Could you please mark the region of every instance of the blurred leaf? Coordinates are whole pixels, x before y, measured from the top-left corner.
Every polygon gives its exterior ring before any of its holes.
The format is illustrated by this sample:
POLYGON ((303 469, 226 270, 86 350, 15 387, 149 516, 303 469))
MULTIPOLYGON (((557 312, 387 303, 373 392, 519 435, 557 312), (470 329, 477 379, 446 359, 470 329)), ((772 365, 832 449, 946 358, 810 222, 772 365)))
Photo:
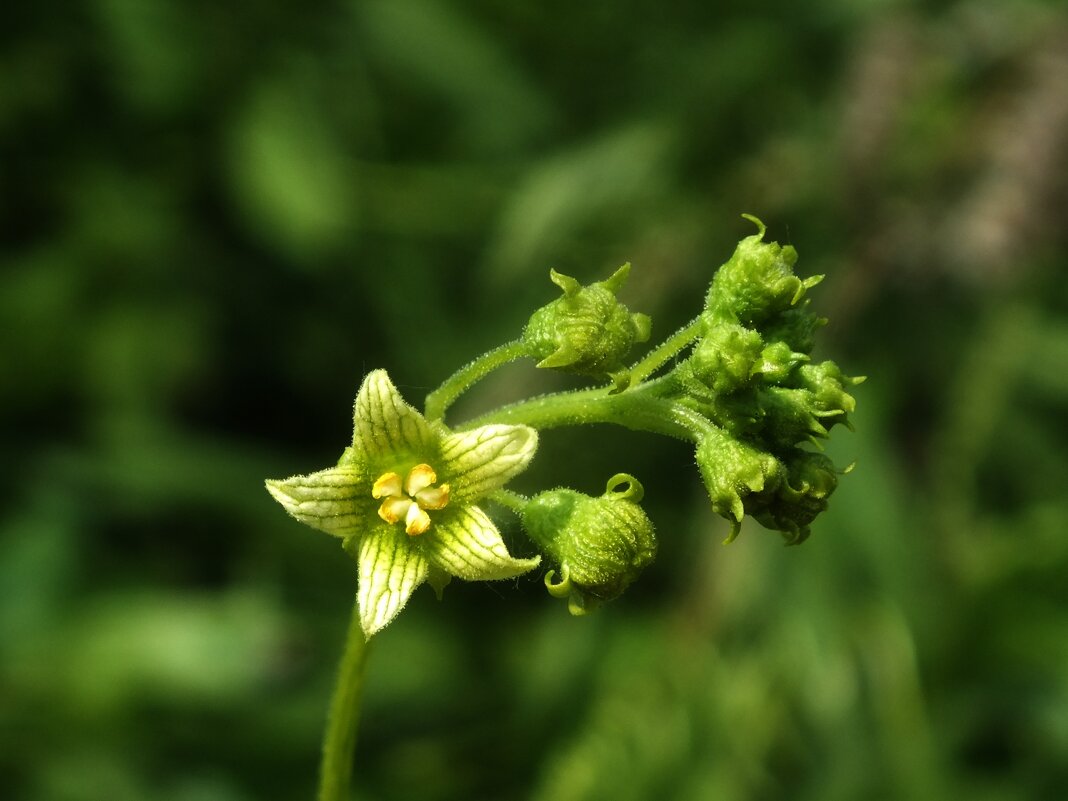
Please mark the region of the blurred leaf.
POLYGON ((204 704, 237 698, 262 686, 272 673, 272 650, 278 648, 282 622, 276 609, 263 598, 244 592, 217 597, 116 592, 93 604, 85 605, 60 632, 40 632, 26 643, 7 671, 8 680, 17 680, 29 693, 47 693, 49 687, 63 687, 63 701, 70 713, 106 716, 122 708, 152 700, 174 704, 204 704), (35 649, 42 649, 50 655, 45 672, 35 672, 35 649))
POLYGON ((672 134, 670 130, 651 124, 639 125, 609 132, 592 142, 534 163, 506 206, 490 246, 483 269, 485 276, 498 286, 517 281, 520 275, 540 274, 552 261, 553 255, 595 221, 609 216, 629 219, 640 205, 652 201, 663 188, 671 170, 672 134))
POLYGON ((106 49, 118 88, 128 94, 135 103, 154 109, 164 109, 183 104, 195 88, 203 58, 199 50, 202 34, 196 29, 199 15, 191 14, 172 0, 93 0, 95 16, 107 41, 106 49))
POLYGON ((444 139, 460 154, 502 153, 517 150, 540 138, 549 121, 549 106, 523 72, 510 49, 451 4, 433 0, 373 0, 355 3, 370 48, 387 69, 426 91, 443 97, 455 119, 425 119, 421 127, 444 139))
POLYGON ((357 179, 355 165, 327 121, 326 109, 316 104, 313 89, 292 75, 261 83, 248 98, 232 123, 228 145, 234 200, 256 234, 300 259, 318 256, 337 248, 357 231, 357 179))

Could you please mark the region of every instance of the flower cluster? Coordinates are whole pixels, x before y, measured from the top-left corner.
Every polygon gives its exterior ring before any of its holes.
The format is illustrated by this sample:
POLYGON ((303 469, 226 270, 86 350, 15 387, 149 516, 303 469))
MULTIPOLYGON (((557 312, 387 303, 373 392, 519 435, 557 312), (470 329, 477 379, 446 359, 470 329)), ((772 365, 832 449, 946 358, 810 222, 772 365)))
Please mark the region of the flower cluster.
POLYGON ((491 580, 517 577, 539 566, 541 556, 514 557, 482 504, 487 500, 512 511, 533 545, 551 566, 544 580, 551 594, 566 598, 572 614, 583 614, 622 593, 655 557, 657 544, 652 524, 640 505, 644 488, 632 475, 617 473, 599 498, 561 487, 528 498, 503 488, 535 457, 539 429, 594 423, 609 423, 690 440, 714 511, 731 522, 729 541, 737 535, 745 515, 782 534, 789 544, 804 541, 843 474, 818 448, 834 426, 848 423, 856 402, 848 391, 862 380, 846 376, 832 361, 811 361, 816 331, 826 322, 811 311, 806 293, 822 279, 795 276, 795 249, 764 242, 764 224, 752 217, 760 231, 742 240, 733 255, 715 274, 699 316, 635 364, 625 362, 633 346, 649 339, 650 317, 632 312, 615 297, 629 273, 629 263, 603 281, 586 286, 553 270, 549 276, 564 294, 533 313, 520 338, 495 349, 458 371, 427 398, 428 418, 406 403, 383 370, 367 375, 355 399, 353 441, 333 468, 266 484, 270 493, 297 520, 337 537, 358 563, 358 611, 367 638, 395 619, 416 588, 425 581, 439 593, 450 579, 491 580), (534 358, 540 368, 561 370, 601 382, 591 389, 540 396, 505 406, 453 429, 442 419, 450 403, 486 374, 513 359, 534 358))

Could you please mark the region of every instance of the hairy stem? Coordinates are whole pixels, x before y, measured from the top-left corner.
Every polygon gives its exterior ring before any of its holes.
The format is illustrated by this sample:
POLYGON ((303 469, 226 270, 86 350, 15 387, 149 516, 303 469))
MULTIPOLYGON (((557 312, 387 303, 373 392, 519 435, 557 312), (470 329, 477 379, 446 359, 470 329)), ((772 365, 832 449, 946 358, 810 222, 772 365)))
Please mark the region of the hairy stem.
POLYGON ((498 489, 490 495, 490 499, 504 506, 517 514, 521 514, 527 504, 529 499, 522 495, 513 491, 502 489, 498 489))
POLYGON ((714 426, 699 413, 667 397, 660 396, 673 388, 671 381, 659 379, 620 394, 610 394, 608 388, 603 388, 550 394, 507 405, 461 425, 460 431, 492 423, 525 424, 540 429, 594 423, 612 423, 631 429, 661 434, 695 442, 703 432, 714 426))
POLYGON ((701 333, 703 319, 699 316, 675 333, 633 366, 630 370, 630 379, 633 384, 637 384, 653 373, 683 349, 693 342, 701 333))
POLYGON ((330 707, 323 742, 318 801, 348 801, 351 775, 369 645, 365 638, 360 622, 358 607, 354 603, 344 653, 339 667, 337 681, 330 707))
POLYGON ((454 373, 437 389, 428 394, 425 403, 425 416, 431 420, 442 419, 447 410, 467 389, 494 370, 526 355, 526 348, 519 339, 498 347, 484 354, 454 373))

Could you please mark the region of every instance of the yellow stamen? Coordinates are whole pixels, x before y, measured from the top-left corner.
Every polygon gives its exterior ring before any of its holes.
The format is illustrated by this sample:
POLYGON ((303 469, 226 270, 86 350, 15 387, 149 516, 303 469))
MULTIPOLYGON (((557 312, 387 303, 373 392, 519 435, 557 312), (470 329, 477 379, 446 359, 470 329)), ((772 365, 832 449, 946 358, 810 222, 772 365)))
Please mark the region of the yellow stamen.
POLYGON ((393 524, 405 518, 410 512, 410 508, 417 508, 411 499, 407 498, 388 497, 383 502, 379 508, 378 513, 380 517, 388 523, 393 524))
POLYGON ((376 499, 388 496, 397 496, 401 495, 401 480, 399 475, 394 472, 387 472, 380 477, 374 484, 372 488, 372 497, 376 499))
POLYGON ((437 510, 444 508, 448 503, 449 499, 449 484, 444 484, 439 487, 432 487, 421 490, 414 495, 415 499, 419 506, 424 509, 437 510))
POLYGON ((437 479, 435 471, 428 464, 418 464, 411 469, 407 477, 405 484, 405 490, 407 494, 414 497, 421 491, 435 483, 437 479))
POLYGON ((411 468, 403 484, 399 474, 391 471, 384 474, 374 482, 371 493, 373 498, 383 500, 377 512, 380 518, 390 524, 404 521, 406 533, 413 536, 425 533, 431 525, 431 519, 426 510, 441 510, 449 503, 449 484, 433 487, 438 478, 430 465, 422 463, 411 468))
POLYGON ((431 521, 429 515, 415 503, 412 503, 407 511, 406 518, 406 533, 410 535, 419 535, 424 533, 429 529, 431 521))

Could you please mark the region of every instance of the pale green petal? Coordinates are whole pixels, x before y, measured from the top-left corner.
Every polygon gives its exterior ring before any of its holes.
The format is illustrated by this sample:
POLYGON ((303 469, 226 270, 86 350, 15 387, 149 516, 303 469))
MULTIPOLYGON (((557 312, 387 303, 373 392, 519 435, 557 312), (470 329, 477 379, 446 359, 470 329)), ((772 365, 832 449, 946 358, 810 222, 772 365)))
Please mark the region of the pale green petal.
POLYGON ((476 499, 502 486, 525 469, 533 458, 537 448, 537 432, 528 426, 496 424, 484 426, 468 431, 450 433, 444 437, 441 450, 442 458, 441 479, 448 482, 454 499, 476 499))
POLYGON ((370 494, 370 484, 365 474, 357 468, 348 466, 331 468, 307 475, 301 475, 282 480, 269 480, 265 482, 267 490, 289 514, 301 522, 332 535, 344 538, 361 533, 375 510, 375 503, 370 494))
POLYGON ((422 538, 423 552, 433 566, 449 574, 468 580, 493 580, 510 578, 524 574, 539 563, 540 557, 529 559, 516 559, 509 554, 496 525, 477 505, 458 508, 453 514, 442 516, 422 538))
POLYGON ((367 533, 360 542, 358 557, 358 592, 357 599, 362 627, 368 639, 386 626, 398 615, 415 589, 428 577, 429 565, 410 537, 398 526, 378 525, 367 533))
POLYGON ((375 370, 366 376, 355 400, 353 445, 356 450, 371 460, 381 456, 425 454, 431 449, 435 439, 424 417, 403 399, 384 370, 375 370))

